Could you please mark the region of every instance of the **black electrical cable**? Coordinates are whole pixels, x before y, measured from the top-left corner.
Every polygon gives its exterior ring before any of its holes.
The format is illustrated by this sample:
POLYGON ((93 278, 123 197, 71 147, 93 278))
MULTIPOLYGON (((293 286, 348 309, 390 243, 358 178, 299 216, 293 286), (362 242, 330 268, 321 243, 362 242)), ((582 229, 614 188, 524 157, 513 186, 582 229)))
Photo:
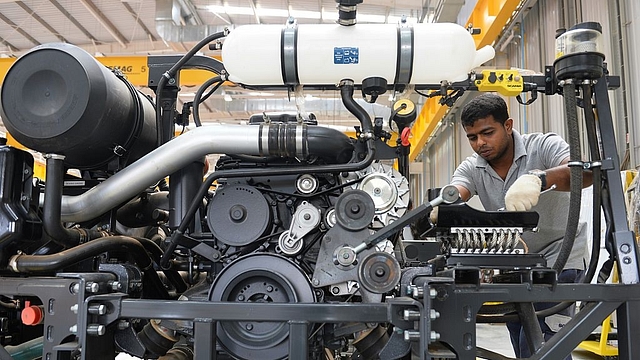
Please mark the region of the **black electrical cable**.
POLYGON ((224 37, 228 34, 228 30, 226 28, 224 31, 212 34, 206 37, 195 45, 194 47, 179 60, 166 72, 162 75, 158 82, 156 92, 156 101, 155 105, 156 115, 157 141, 157 146, 161 146, 164 142, 164 130, 162 122, 162 111, 163 107, 162 102, 162 92, 168 80, 175 77, 178 71, 204 46, 217 39, 224 37))
POLYGON ((171 241, 165 250, 160 263, 161 268, 167 268, 170 263, 170 257, 177 247, 180 240, 201 204, 201 200, 205 195, 213 182, 220 178, 249 177, 295 175, 302 173, 314 174, 319 173, 329 173, 350 172, 360 170, 366 168, 373 162, 375 155, 375 146, 372 140, 366 141, 367 147, 367 155, 359 162, 353 163, 307 167, 275 168, 258 169, 251 171, 244 169, 235 169, 218 171, 211 174, 207 177, 200 187, 184 217, 178 227, 171 236, 171 241))
POLYGON ((207 80, 197 91, 194 98, 193 105, 193 118, 195 123, 197 127, 202 126, 200 118, 199 110, 199 106, 202 101, 204 101, 220 87, 224 82, 221 76, 217 76, 207 80), (203 98, 202 97, 205 90, 215 83, 217 83, 209 93, 203 98))

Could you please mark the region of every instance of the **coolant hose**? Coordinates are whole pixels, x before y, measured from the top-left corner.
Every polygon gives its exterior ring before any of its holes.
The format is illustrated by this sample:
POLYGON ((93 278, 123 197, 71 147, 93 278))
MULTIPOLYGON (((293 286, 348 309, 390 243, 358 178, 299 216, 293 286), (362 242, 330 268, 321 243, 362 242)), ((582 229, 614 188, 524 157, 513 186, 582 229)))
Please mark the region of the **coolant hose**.
POLYGON ((168 293, 153 266, 153 262, 143 246, 139 241, 133 238, 124 236, 108 236, 91 241, 63 251, 55 254, 45 255, 32 255, 20 254, 12 256, 9 261, 9 268, 13 271, 19 273, 33 273, 52 272, 74 264, 78 262, 101 254, 110 251, 121 251, 131 255, 138 265, 144 272, 145 278, 151 285, 154 292, 153 296, 161 298, 169 298, 168 293))
POLYGON ((362 127, 362 134, 373 134, 373 126, 369 114, 353 99, 354 89, 354 81, 349 79, 343 79, 339 84, 341 95, 342 101, 345 106, 359 121, 362 127))
POLYGON ((29 255, 21 254, 15 255, 10 259, 9 266, 14 272, 25 272, 29 273, 38 272, 49 272, 58 270, 76 263, 80 261, 100 254, 109 251, 122 251, 131 254, 139 266, 144 270, 148 270, 152 268, 152 262, 144 247, 138 240, 124 236, 110 236, 91 241, 63 251, 55 254, 45 255, 29 255))
POLYGON ((560 252, 552 268, 559 273, 563 270, 570 255, 575 239, 579 222, 582 190, 583 184, 583 167, 571 163, 581 164, 581 160, 580 137, 577 110, 576 91, 575 84, 571 81, 565 81, 563 88, 563 94, 568 131, 570 152, 570 197, 569 212, 565 234, 560 250, 560 252))
POLYGON ((75 246, 82 242, 98 238, 106 235, 99 230, 75 228, 70 229, 63 227, 61 217, 61 207, 64 177, 64 156, 55 154, 46 154, 46 181, 44 194, 43 217, 43 227, 47 235, 56 243, 66 248, 75 246))
POLYGON ((64 169, 63 161, 65 157, 63 155, 51 154, 46 154, 46 181, 44 195, 43 218, 43 224, 44 230, 51 238, 55 242, 66 247, 72 247, 80 243, 81 239, 81 233, 75 229, 67 229, 62 226, 61 217, 61 206, 63 185, 64 169))

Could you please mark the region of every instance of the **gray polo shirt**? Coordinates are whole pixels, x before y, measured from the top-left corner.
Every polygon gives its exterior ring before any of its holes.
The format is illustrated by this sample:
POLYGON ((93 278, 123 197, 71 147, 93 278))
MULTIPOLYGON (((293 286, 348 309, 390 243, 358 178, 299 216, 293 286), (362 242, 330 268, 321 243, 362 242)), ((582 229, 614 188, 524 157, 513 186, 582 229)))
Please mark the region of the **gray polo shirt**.
MULTIPOLYGON (((472 196, 478 195, 484 208, 489 211, 495 211, 505 206, 504 198, 507 191, 517 178, 534 169, 548 169, 560 165, 563 160, 569 157, 569 146, 559 135, 552 133, 535 133, 522 135, 513 129, 514 147, 514 161, 504 181, 485 160, 476 153, 467 158, 458 166, 453 175, 451 184, 463 186, 469 190, 472 196)), ((529 248, 529 253, 540 253, 545 255, 549 267, 553 266, 560 251, 561 243, 565 233, 569 210, 569 192, 551 191, 541 195, 538 203, 531 211, 537 211, 540 216, 538 227, 538 232, 527 232, 521 236, 529 248)), ((588 254, 586 225, 583 221, 578 224, 578 233, 570 256, 564 269, 579 269, 584 270, 588 254)))

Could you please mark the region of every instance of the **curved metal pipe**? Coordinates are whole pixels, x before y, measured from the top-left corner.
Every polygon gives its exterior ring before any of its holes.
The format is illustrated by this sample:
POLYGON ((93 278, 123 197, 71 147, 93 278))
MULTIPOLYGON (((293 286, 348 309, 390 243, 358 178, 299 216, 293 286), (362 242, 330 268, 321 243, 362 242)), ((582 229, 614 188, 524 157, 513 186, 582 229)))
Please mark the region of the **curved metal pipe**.
MULTIPOLYGON (((62 221, 80 222, 92 219, 108 211, 143 192, 148 186, 183 168, 195 160, 209 154, 240 154, 261 156, 271 154, 290 156, 304 150, 309 154, 307 131, 294 131, 288 142, 278 138, 283 134, 283 130, 273 131, 276 125, 218 125, 198 127, 166 143, 95 187, 78 196, 62 196, 61 215, 62 221)), ((285 125, 279 125, 280 129, 285 125)))

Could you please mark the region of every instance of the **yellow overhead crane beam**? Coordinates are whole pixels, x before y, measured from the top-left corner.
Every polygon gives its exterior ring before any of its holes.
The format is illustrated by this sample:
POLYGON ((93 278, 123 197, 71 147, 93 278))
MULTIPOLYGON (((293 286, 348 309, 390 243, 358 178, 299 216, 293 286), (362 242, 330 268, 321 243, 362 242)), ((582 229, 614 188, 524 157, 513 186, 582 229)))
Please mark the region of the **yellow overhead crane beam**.
MULTIPOLYGON (((480 34, 473 35, 477 50, 486 45, 490 45, 496 40, 509 19, 520 3, 520 0, 478 0, 474 9, 467 22, 467 26, 481 29, 480 34)), ((413 135, 411 139, 410 161, 414 161, 424 147, 439 123, 444 117, 449 110, 447 106, 440 105, 438 97, 433 97, 426 100, 417 118, 412 127, 411 131, 413 135)))
MULTIPOLYGON (((147 66, 148 56, 110 56, 108 57, 96 57, 96 60, 111 69, 118 69, 126 76, 127 80, 135 86, 148 86, 148 68, 147 66)), ((205 70, 193 69, 185 69, 180 72, 180 85, 189 87, 192 86, 198 86, 215 75, 211 72, 205 70)), ((0 58, 0 83, 3 81, 10 67, 17 59, 13 58, 0 58)), ((218 56, 214 58, 220 59, 218 56)))

